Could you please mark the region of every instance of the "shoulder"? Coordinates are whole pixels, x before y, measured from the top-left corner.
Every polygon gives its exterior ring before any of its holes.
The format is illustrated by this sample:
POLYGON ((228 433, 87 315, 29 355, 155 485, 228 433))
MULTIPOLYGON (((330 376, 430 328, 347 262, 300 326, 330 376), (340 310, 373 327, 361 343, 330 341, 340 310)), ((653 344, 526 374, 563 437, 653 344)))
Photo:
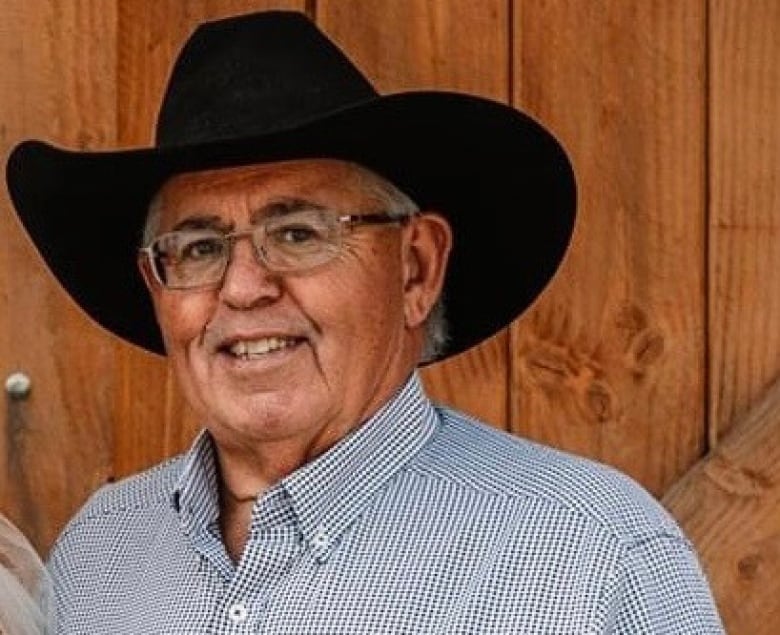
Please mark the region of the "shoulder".
POLYGON ((183 456, 176 456, 148 469, 113 483, 106 484, 91 495, 86 502, 69 521, 58 539, 59 544, 74 533, 94 527, 104 530, 112 525, 124 526, 131 522, 133 517, 141 517, 158 513, 161 508, 172 508, 172 500, 174 489, 182 468, 183 456))
POLYGON ((608 465, 534 442, 500 430, 451 409, 438 408, 441 425, 431 441, 411 468, 426 477, 447 479, 470 491, 502 498, 508 504, 534 505, 540 514, 565 514, 577 516, 627 546, 654 536, 662 535, 686 540, 674 519, 646 489, 628 475, 608 465))
POLYGON ((178 526, 178 516, 175 511, 173 498, 177 480, 182 468, 182 457, 176 457, 137 474, 104 486, 94 493, 69 521, 57 538, 48 556, 47 567, 55 584, 54 604, 61 618, 81 619, 88 616, 86 606, 100 598, 105 597, 105 590, 117 584, 117 579, 132 575, 134 568, 144 561, 141 555, 162 538, 166 548, 171 548, 170 537, 177 535, 172 529, 178 526))

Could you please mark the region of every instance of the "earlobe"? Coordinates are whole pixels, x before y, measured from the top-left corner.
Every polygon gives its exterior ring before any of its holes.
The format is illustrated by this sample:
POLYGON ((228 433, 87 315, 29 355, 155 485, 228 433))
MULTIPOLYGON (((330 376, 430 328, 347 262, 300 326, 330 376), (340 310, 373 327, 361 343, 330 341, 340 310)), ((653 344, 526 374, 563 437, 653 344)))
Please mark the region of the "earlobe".
POLYGON ((452 242, 452 233, 449 223, 439 214, 425 212, 414 218, 406 229, 404 248, 404 292, 405 300, 404 309, 407 328, 414 328, 423 324, 442 291, 447 264, 452 242))

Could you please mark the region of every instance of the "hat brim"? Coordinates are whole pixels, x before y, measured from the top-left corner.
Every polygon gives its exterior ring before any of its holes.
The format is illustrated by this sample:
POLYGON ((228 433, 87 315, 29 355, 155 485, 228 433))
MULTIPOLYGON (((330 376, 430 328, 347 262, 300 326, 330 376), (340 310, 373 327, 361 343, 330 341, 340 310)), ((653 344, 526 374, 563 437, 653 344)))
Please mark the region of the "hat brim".
POLYGON ((135 263, 150 199, 172 174, 219 167, 302 158, 327 157, 358 162, 388 179, 409 195, 422 209, 442 212, 453 226, 454 245, 443 293, 451 336, 445 357, 463 352, 504 328, 533 302, 556 272, 570 241, 575 221, 576 187, 572 167, 562 146, 544 127, 518 110, 493 101, 459 93, 410 92, 384 96, 296 126, 257 137, 195 145, 102 152, 76 152, 38 141, 19 143, 8 159, 6 176, 12 201, 27 232, 58 281, 89 316, 117 336, 154 353, 165 354, 153 307, 135 263))

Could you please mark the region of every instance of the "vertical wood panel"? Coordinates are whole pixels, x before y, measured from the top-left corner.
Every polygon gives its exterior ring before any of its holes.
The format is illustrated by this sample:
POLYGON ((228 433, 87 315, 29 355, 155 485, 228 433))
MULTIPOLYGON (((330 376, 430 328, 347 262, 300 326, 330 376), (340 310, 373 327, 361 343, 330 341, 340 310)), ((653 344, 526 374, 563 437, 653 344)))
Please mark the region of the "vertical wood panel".
POLYGON ((520 320, 513 332, 512 429, 555 445, 607 461, 630 473, 655 493, 660 493, 698 458, 704 446, 704 78, 704 8, 702 2, 623 0, 528 1, 515 4, 515 101, 552 127, 572 154, 579 180, 579 214, 573 246, 562 272, 532 312, 520 320))
MULTIPOLYGON (((151 144, 158 108, 175 58, 191 31, 201 22, 264 9, 279 8, 304 9, 305 1, 215 0, 119 0, 118 89, 117 117, 119 143, 124 146, 146 146, 151 144)), ((122 476, 153 464, 165 457, 185 449, 198 429, 199 423, 187 407, 164 359, 129 346, 123 346, 118 377, 120 388, 115 396, 117 413, 114 449, 116 475, 122 476)))
POLYGON ((780 4, 774 0, 752 0, 748 2, 712 0, 710 14, 710 190, 710 338, 711 380, 709 388, 712 409, 713 439, 723 435, 774 378, 780 377, 780 130, 780 4))
MULTIPOLYGON (((434 88, 469 92, 507 102, 509 69, 508 4, 505 0, 409 0, 390 2, 386 0, 320 0, 317 4, 317 19, 321 26, 348 54, 370 79, 379 92, 386 93, 434 88)), ((505 426, 507 419, 507 337, 504 332, 476 349, 424 370, 422 378, 435 398, 458 407, 498 426, 505 426)))
POLYGON ((776 482, 777 449, 776 435, 780 420, 780 135, 777 128, 780 121, 780 4, 772 0, 741 1, 711 0, 709 4, 709 138, 710 214, 709 223, 710 371, 711 437, 714 443, 723 438, 716 455, 702 467, 705 476, 696 495, 674 499, 685 515, 683 524, 701 547, 703 560, 714 574, 713 584, 729 633, 774 634, 780 629, 777 574, 780 569, 780 519, 776 482), (706 515, 693 506, 704 502, 715 507, 706 515), (765 398, 759 399, 767 385, 773 385, 765 398))
MULTIPOLYGON (((0 267, 0 372, 3 380, 12 370, 23 370, 32 379, 32 392, 26 401, 12 402, 4 395, 4 416, 0 439, 0 509, 7 513, 43 552, 47 550, 63 523, 92 490, 104 481, 110 471, 111 397, 114 387, 114 339, 91 323, 57 286, 20 228, 5 192, 2 197, 0 267)), ((0 125, 3 165, 11 147, 26 137, 46 138, 60 144, 82 148, 112 145, 115 141, 114 105, 116 96, 114 78, 115 4, 108 0, 98 3, 84 1, 8 0, 2 4, 0 24, 0 56, 4 61, 0 74, 0 125)))

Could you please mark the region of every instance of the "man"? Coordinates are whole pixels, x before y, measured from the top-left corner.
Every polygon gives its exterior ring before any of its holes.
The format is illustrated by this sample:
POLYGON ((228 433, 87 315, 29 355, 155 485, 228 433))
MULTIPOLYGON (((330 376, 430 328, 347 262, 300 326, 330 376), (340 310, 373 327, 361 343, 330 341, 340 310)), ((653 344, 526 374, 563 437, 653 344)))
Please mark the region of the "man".
POLYGON ((205 24, 192 35, 176 62, 162 106, 154 148, 110 153, 72 153, 35 141, 18 145, 8 162, 9 188, 20 218, 59 281, 98 322, 133 343, 167 355, 188 400, 203 421, 204 430, 187 454, 98 492, 65 528, 51 555, 60 633, 722 633, 720 620, 694 550, 671 517, 637 484, 609 468, 521 440, 428 401, 415 368, 467 349, 504 327, 530 304, 554 274, 569 241, 574 220, 575 185, 568 159, 557 141, 535 121, 504 105, 466 95, 427 92, 380 96, 343 54, 300 13, 269 12, 205 24), (513 284, 493 290, 488 279, 511 271, 513 284))

